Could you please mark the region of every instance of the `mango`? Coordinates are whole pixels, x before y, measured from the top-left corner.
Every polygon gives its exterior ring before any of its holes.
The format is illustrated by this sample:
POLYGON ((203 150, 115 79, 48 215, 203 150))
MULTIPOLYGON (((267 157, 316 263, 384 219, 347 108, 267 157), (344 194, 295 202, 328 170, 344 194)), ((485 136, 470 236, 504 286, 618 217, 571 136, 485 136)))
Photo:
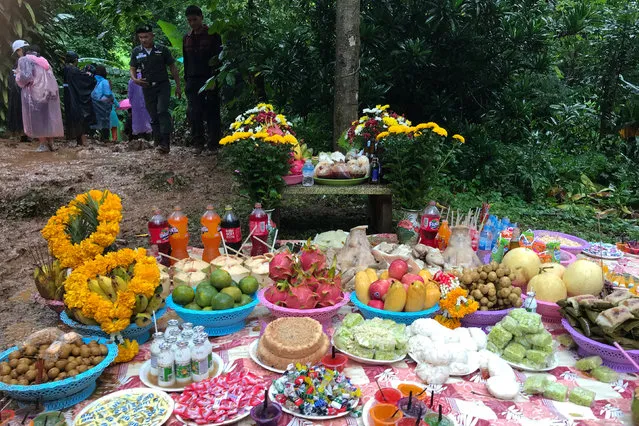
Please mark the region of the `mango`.
POLYGON ((377 271, 371 268, 367 268, 365 271, 369 278, 369 280, 371 283, 377 280, 378 278, 377 271))
POLYGON ((441 292, 439 286, 439 284, 431 280, 425 283, 425 296, 423 309, 429 309, 439 302, 441 296, 441 292))
POLYGON ((424 280, 424 282, 426 282, 431 279, 432 279, 432 275, 428 270, 424 269, 420 270, 418 273, 419 277, 420 275, 424 280))
POLYGON ((403 311, 406 303, 407 297, 407 293, 403 286, 401 282, 395 281, 391 286, 386 295, 386 298, 384 302, 384 310, 395 312, 399 312, 403 311))
POLYGON ((415 281, 411 283, 407 292, 407 296, 406 303, 404 309, 405 312, 415 312, 423 310, 426 299, 426 289, 425 284, 420 281, 415 281))
POLYGON ((366 304, 370 301, 369 290, 372 281, 370 279, 366 271, 361 271, 356 274, 355 279, 355 289, 357 298, 361 303, 366 304))
POLYGON ((387 279, 389 278, 389 274, 388 270, 384 270, 379 277, 379 279, 383 279, 381 280, 387 279))

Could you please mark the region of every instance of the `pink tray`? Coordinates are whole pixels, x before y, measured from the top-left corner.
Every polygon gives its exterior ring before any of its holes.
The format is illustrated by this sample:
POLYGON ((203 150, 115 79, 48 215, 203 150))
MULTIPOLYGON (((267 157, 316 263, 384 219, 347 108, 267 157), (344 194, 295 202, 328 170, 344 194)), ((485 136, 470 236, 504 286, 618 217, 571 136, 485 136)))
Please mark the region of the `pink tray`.
MULTIPOLYGON (((535 237, 543 235, 548 235, 558 237, 562 237, 573 241, 581 245, 573 247, 561 245, 560 248, 561 250, 569 252, 576 256, 589 247, 589 243, 587 241, 572 235, 554 231, 544 230, 533 230, 535 237)), ((563 258, 562 263, 563 265, 563 258)))
POLYGON ((287 185, 294 185, 301 184, 303 179, 303 174, 298 174, 300 175, 290 175, 282 176, 283 179, 287 185))
MULTIPOLYGON (((576 256, 572 253, 569 251, 565 251, 567 250, 560 249, 560 263, 565 267, 576 261, 576 256)), ((483 263, 486 264, 490 263, 490 261, 492 253, 491 254, 490 252, 485 254, 483 259, 483 263)))
MULTIPOLYGON (((579 354, 583 357, 597 355, 601 357, 605 365, 618 372, 627 373, 635 372, 639 371, 634 367, 616 347, 598 342, 583 335, 573 328, 566 319, 562 319, 561 323, 564 328, 572 337, 579 348, 579 354)), ((625 350, 635 362, 639 363, 639 350, 625 350)))
POLYGON ((510 312, 513 308, 503 310, 485 311, 477 311, 469 315, 467 315, 461 319, 461 322, 464 327, 477 327, 481 328, 483 327, 492 326, 496 324, 510 312))
POLYGON ((312 309, 301 310, 285 308, 271 303, 265 298, 264 294, 267 289, 266 287, 258 291, 257 296, 261 304, 267 308, 275 317, 309 317, 323 323, 329 322, 338 312, 340 308, 347 304, 350 299, 350 292, 343 292, 343 299, 334 306, 312 309))

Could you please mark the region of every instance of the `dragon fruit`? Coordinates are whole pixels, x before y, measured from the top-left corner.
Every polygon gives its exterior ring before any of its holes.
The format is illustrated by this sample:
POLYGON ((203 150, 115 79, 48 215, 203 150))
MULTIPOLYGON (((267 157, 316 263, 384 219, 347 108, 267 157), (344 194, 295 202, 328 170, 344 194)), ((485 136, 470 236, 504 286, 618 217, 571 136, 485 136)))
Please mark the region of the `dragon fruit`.
POLYGON ((287 307, 293 309, 314 309, 317 305, 318 299, 318 295, 311 290, 308 286, 301 286, 291 287, 289 288, 289 292, 287 300, 287 307))
POLYGON ((318 271, 322 271, 326 269, 326 256, 321 252, 317 246, 310 245, 310 239, 303 249, 301 254, 299 258, 300 264, 303 271, 312 273, 318 271))
POLYGON ((298 175, 302 174, 302 170, 304 165, 304 161, 300 160, 294 160, 288 163, 290 164, 289 174, 294 175, 298 175))
POLYGON ((284 251, 275 255, 269 264, 269 276, 272 280, 276 281, 285 281, 291 278, 294 274, 295 259, 292 254, 288 251, 284 251))
POLYGON ((276 305, 286 307, 288 306, 289 292, 289 285, 284 281, 280 281, 274 285, 270 286, 266 291, 264 295, 267 301, 276 305))
POLYGON ((341 287, 338 283, 334 283, 326 279, 322 279, 319 286, 317 290, 318 300, 318 307, 324 307, 333 306, 342 300, 343 298, 341 287))
POLYGON ((309 287, 312 291, 316 292, 318 288, 320 283, 319 278, 313 275, 300 274, 291 281, 291 284, 298 286, 305 286, 309 287))

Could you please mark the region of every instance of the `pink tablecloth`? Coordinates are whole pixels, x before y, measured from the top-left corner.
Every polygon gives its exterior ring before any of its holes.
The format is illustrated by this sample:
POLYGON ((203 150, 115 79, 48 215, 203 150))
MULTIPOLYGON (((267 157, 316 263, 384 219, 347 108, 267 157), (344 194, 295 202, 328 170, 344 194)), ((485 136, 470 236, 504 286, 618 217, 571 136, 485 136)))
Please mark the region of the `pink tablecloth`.
MULTIPOLYGON (((580 386, 596 392, 596 400, 591 408, 583 407, 567 402, 560 403, 540 397, 521 394, 513 401, 504 401, 493 398, 488 394, 481 376, 477 373, 460 378, 452 378, 443 386, 429 386, 429 391, 435 391, 435 404, 443 404, 443 412, 455 420, 459 426, 505 425, 613 425, 630 424, 630 406, 633 393, 639 379, 637 375, 622 374, 617 382, 610 384, 601 383, 574 369, 574 364, 578 357, 575 352, 561 348, 557 355, 559 366, 548 373, 570 388, 580 386)), ((249 318, 244 330, 229 336, 212 338, 215 350, 225 362, 236 362, 240 368, 246 368, 270 380, 278 376, 261 368, 250 359, 248 347, 259 335, 261 322, 273 320, 264 307, 259 306, 249 318)), ((355 384, 361 386, 363 393, 362 404, 371 399, 376 389, 375 379, 383 385, 398 380, 419 381, 414 372, 415 363, 411 361, 402 361, 389 366, 369 366, 350 361, 345 371, 355 384)), ((76 406, 72 411, 76 413, 90 402, 107 393, 122 389, 144 386, 137 375, 141 365, 149 356, 149 342, 142 347, 135 360, 127 364, 111 367, 102 377, 99 388, 90 400, 76 406)), ((349 417, 321 423, 325 425, 352 425, 363 424, 363 418, 349 417)), ((314 423, 284 415, 279 425, 306 426, 314 423)), ((564 333, 559 324, 546 324, 547 328, 555 335, 564 333)), ((528 373, 518 372, 517 376, 523 384, 528 373)), ((351 311, 352 306, 345 306, 340 313, 340 317, 351 311)), ((167 423, 171 426, 182 425, 179 421, 173 418, 167 423)), ((250 417, 237 424, 251 425, 250 417)), ((333 327, 339 322, 339 318, 334 318, 333 327)))

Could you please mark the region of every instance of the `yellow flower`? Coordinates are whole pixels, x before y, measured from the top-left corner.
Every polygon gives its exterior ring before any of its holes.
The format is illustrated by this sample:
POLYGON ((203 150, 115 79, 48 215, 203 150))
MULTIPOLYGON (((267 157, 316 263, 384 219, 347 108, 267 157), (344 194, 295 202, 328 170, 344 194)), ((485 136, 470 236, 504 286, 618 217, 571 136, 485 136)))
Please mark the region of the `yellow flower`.
POLYGON ((417 129, 419 130, 424 129, 440 127, 435 123, 433 122, 429 122, 427 123, 421 123, 416 126, 417 129))
POLYGON ((389 108, 389 105, 388 104, 384 105, 383 106, 378 104, 377 106, 376 104, 376 109, 378 109, 382 111, 384 111, 389 108))
POLYGON ((274 109, 272 104, 264 103, 258 103, 257 107, 259 110, 268 111, 273 111, 273 109, 274 109))
POLYGON ((465 138, 462 136, 458 134, 454 134, 452 137, 452 138, 458 140, 461 144, 465 143, 465 138))
MULTIPOLYGON (((370 118, 366 115, 365 115, 361 117, 360 116, 359 122, 362 123, 368 120, 370 118)), ((359 123, 356 121, 354 121, 352 124, 359 123)))
POLYGON ((109 191, 92 190, 87 194, 80 194, 66 206, 59 208, 55 215, 50 218, 46 226, 40 232, 47 241, 51 254, 60 261, 61 266, 74 268, 102 253, 105 248, 113 244, 119 232, 119 225, 122 219, 121 210, 121 198, 109 191), (97 217, 98 225, 95 231, 84 240, 78 243, 72 243, 67 231, 68 225, 81 211, 77 204, 86 204, 88 196, 99 203, 97 217))
POLYGON ((119 363, 128 362, 132 360, 136 356, 139 351, 139 343, 135 340, 124 339, 123 343, 118 346, 118 356, 114 359, 114 363, 119 363))
POLYGON ((386 131, 385 132, 381 132, 376 136, 376 140, 379 140, 388 136, 389 136, 390 133, 386 131))
POLYGON ((438 126, 433 128, 432 131, 437 134, 444 137, 447 137, 448 134, 446 130, 445 129, 438 126))
POLYGON ((455 329, 460 327, 461 326, 461 322, 459 319, 455 318, 449 318, 444 316, 444 315, 439 314, 434 317, 435 320, 444 326, 450 329, 455 329))
POLYGON ((397 120, 389 116, 385 116, 387 117, 383 117, 383 123, 388 127, 397 126, 398 124, 397 120))
POLYGON ((394 125, 396 126, 391 126, 388 128, 388 132, 392 134, 396 134, 405 133, 409 132, 409 127, 404 125, 394 125))
POLYGON ((276 117, 280 124, 287 125, 287 122, 285 116, 282 114, 277 114, 276 117))
POLYGON ((242 123, 240 122, 234 122, 231 127, 232 127, 233 130, 236 130, 241 127, 242 123))

